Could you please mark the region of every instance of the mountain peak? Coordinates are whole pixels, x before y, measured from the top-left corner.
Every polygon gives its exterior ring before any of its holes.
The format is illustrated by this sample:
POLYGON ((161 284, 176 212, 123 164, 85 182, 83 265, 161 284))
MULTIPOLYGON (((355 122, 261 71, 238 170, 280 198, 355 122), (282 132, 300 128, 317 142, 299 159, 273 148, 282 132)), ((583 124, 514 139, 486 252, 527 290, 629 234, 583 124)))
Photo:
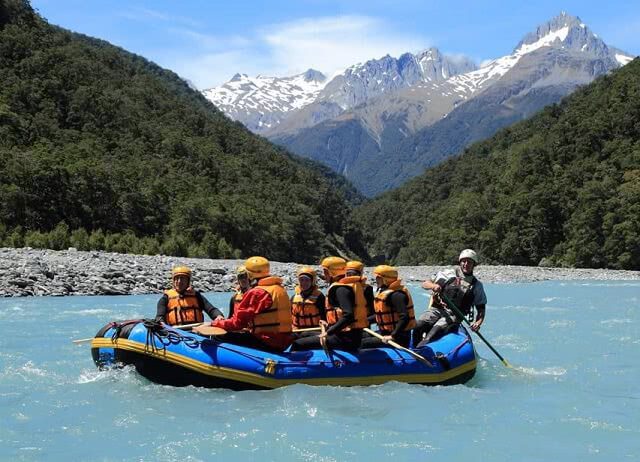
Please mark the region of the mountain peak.
POLYGON ((571 15, 563 11, 561 13, 543 24, 537 27, 535 31, 531 32, 524 37, 516 47, 513 53, 521 55, 534 51, 539 48, 547 46, 594 54, 598 56, 603 57, 610 54, 607 45, 582 22, 579 17, 571 15))
POLYGON ((320 83, 325 81, 326 80, 326 76, 321 72, 311 68, 310 68, 302 74, 305 81, 308 82, 316 82, 320 83))

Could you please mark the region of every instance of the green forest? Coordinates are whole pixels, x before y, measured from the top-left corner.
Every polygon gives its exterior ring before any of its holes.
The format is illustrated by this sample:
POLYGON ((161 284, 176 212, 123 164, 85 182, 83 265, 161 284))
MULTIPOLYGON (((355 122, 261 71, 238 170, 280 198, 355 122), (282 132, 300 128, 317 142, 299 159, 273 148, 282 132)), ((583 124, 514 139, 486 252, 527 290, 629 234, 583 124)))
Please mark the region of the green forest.
POLYGON ((238 258, 259 254, 278 261, 312 261, 330 253, 357 256, 368 262, 384 261, 396 264, 440 264, 453 262, 462 248, 474 247, 484 263, 634 269, 640 268, 640 63, 638 59, 523 122, 513 125, 394 190, 367 202, 344 178, 315 163, 292 155, 234 123, 174 73, 108 43, 50 25, 34 11, 26 0, 0 0, 0 246, 90 250, 216 258, 238 258))
POLYGON ((366 230, 366 245, 371 255, 400 264, 435 264, 453 262, 462 248, 473 247, 479 252, 483 263, 629 269, 640 270, 640 60, 636 59, 622 68, 577 91, 557 105, 549 106, 532 118, 503 130, 488 140, 474 144, 458 156, 432 169, 398 189, 383 195, 357 209, 354 218, 360 229, 366 230))
POLYGON ((344 179, 317 164, 298 159, 226 118, 223 114, 175 74, 108 43, 50 25, 24 0, 1 0, 0 5, 0 219, 0 246, 64 249, 70 247, 121 252, 215 258, 244 257, 259 253, 278 260, 308 261, 333 252, 362 253, 359 231, 351 229, 347 219, 360 196, 344 179))

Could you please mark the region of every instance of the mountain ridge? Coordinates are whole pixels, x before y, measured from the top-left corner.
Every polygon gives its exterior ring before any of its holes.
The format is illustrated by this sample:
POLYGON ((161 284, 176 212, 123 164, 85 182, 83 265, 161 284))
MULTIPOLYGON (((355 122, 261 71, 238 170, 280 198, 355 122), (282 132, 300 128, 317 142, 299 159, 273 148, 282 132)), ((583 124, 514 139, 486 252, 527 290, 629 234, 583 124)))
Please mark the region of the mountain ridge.
POLYGON ((360 107, 332 119, 293 132, 269 136, 272 140, 299 154, 321 161, 349 178, 364 195, 372 196, 396 186, 463 148, 470 142, 490 136, 498 129, 530 115, 547 104, 556 102, 579 86, 590 82, 595 78, 628 62, 629 55, 621 55, 618 49, 609 47, 576 17, 565 14, 552 19, 524 37, 514 49, 513 53, 486 63, 482 68, 452 77, 443 82, 428 82, 373 100, 365 108, 360 107), (346 138, 357 132, 362 144, 361 150, 346 138), (482 110, 486 105, 492 110, 482 110))

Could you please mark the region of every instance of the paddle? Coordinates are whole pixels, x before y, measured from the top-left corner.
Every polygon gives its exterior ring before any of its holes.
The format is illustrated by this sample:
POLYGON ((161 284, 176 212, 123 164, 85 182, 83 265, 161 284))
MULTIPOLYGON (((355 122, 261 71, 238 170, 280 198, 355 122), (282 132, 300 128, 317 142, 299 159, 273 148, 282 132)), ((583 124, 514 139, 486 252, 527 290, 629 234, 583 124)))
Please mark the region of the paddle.
MULTIPOLYGON (((410 349, 403 346, 394 341, 390 340, 385 342, 394 348, 408 353, 417 359, 421 362, 430 367, 433 367, 433 364, 424 357, 410 349)), ((383 340, 384 338, 382 335, 368 328, 364 328, 363 330, 373 336, 383 340)))
POLYGON ((202 325, 193 328, 192 331, 203 336, 211 336, 224 335, 228 332, 222 328, 209 325, 202 325))
POLYGON ((293 334, 294 333, 298 333, 316 331, 320 331, 321 329, 321 327, 313 327, 309 328, 304 328, 292 329, 293 334))
MULTIPOLYGON (((471 325, 464 315, 456 305, 444 294, 440 293, 439 295, 445 303, 450 308, 455 312, 458 317, 460 317, 467 326, 471 327, 471 325)), ((513 368, 497 351, 484 337, 479 331, 474 331, 472 330, 491 350, 501 361, 507 368, 513 368)))

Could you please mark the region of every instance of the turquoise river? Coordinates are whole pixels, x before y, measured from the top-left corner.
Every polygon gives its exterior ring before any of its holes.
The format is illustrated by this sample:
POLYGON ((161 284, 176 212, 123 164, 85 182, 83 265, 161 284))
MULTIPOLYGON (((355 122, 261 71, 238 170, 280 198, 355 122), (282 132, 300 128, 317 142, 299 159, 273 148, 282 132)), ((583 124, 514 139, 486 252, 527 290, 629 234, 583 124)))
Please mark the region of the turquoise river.
MULTIPOLYGON (((0 299, 0 461, 253 461, 640 461, 640 281, 555 281, 551 282, 486 285, 489 300, 487 320, 481 332, 515 368, 506 368, 476 336, 475 345, 481 358, 475 378, 464 386, 429 387, 392 382, 380 386, 345 388, 296 385, 275 390, 237 392, 221 389, 176 388, 152 384, 129 369, 98 372, 92 361, 88 344, 72 344, 73 339, 89 337, 110 320, 154 317, 157 296, 33 298, 0 299)), ((215 305, 226 308, 230 294, 214 293, 206 295, 215 305)), ((427 305, 427 293, 413 286, 418 313, 427 305)))

